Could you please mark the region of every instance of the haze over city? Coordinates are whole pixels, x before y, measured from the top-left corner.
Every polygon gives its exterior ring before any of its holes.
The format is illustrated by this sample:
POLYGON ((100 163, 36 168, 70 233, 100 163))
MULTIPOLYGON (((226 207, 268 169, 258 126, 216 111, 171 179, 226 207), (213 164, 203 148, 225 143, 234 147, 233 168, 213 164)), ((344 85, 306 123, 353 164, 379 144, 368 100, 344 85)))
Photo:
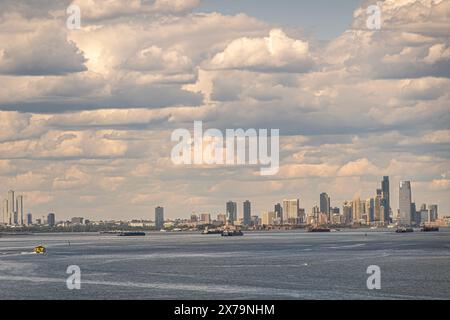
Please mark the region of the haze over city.
POLYGON ((194 0, 180 1, 110 1, 110 6, 101 6, 98 1, 41 1, 37 3, 2 0, 0 6, 0 193, 4 197, 11 188, 24 195, 25 211, 41 216, 54 211, 60 219, 82 216, 94 219, 151 219, 156 206, 164 206, 166 218, 188 217, 193 213, 224 213, 226 201, 252 201, 252 210, 256 215, 285 199, 300 199, 300 206, 309 212, 324 191, 330 195, 333 207, 341 207, 344 200, 374 198, 382 176, 390 176, 392 211, 398 209, 398 187, 401 180, 412 180, 412 200, 418 204, 438 204, 440 216, 450 214, 450 126, 449 99, 450 75, 449 22, 450 2, 439 0, 381 1, 381 30, 366 30, 366 9, 377 1, 348 1, 343 4, 333 1, 279 1, 275 2, 194 0), (174 165, 170 158, 173 145, 170 134, 181 127, 192 131, 194 121, 203 121, 204 128, 233 129, 280 129, 280 169, 274 176, 260 176, 258 166, 192 165, 174 165), (73 2, 81 7, 81 29, 73 30, 66 27, 67 7, 73 2))

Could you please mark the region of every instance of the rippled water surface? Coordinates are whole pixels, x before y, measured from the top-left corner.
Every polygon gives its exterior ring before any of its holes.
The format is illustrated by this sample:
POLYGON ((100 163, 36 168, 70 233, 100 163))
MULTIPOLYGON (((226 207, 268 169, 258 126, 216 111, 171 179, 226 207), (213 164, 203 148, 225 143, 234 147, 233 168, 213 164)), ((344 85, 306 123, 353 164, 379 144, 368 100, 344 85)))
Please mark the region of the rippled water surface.
POLYGON ((185 233, 150 233, 144 237, 119 237, 112 235, 86 234, 50 234, 0 237, 0 299, 7 299, 430 299, 450 299, 450 232, 398 234, 391 232, 380 232, 356 231, 325 233, 308 233, 301 231, 287 232, 248 232, 242 237, 232 237, 224 238, 217 235, 205 235, 185 233), (68 265, 78 265, 81 269, 82 284, 80 290, 68 290, 66 286, 67 270, 68 265), (366 270, 369 265, 378 265, 381 269, 381 290, 368 290, 366 284, 367 277, 366 270), (33 247, 40 244, 47 246, 48 255, 36 255, 31 253, 33 247))

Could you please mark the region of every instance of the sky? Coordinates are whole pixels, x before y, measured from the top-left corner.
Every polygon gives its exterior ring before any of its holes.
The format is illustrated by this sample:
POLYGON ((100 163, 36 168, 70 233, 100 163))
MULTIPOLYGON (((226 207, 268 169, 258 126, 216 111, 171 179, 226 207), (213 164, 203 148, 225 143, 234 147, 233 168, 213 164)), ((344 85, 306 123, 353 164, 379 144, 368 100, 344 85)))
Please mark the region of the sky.
POLYGON ((0 0, 0 195, 5 198, 9 189, 24 195, 25 211, 39 217, 55 211, 58 220, 81 216, 91 219, 152 219, 155 206, 164 206, 166 218, 189 217, 191 213, 224 213, 227 200, 236 200, 241 217, 243 200, 251 200, 253 214, 259 214, 286 198, 299 198, 301 207, 308 212, 318 203, 321 191, 331 195, 332 206, 341 207, 344 200, 374 197, 383 175, 390 175, 393 212, 398 209, 398 185, 400 180, 412 180, 413 200, 418 204, 438 204, 440 215, 450 215, 450 105, 449 101, 450 67, 450 0, 380 0, 381 23, 379 31, 367 28, 367 7, 376 1, 350 1, 160 0, 152 1, 130 0, 43 0, 39 2, 0 0), (176 165, 171 161, 172 131, 182 128, 192 130, 194 121, 202 121, 205 128, 230 129, 280 129, 280 169, 276 175, 261 177, 258 166, 176 165), (81 29, 67 28, 67 9, 73 3, 81 9, 81 29))
POLYGON ((244 13, 250 16, 255 17, 263 21, 280 26, 301 29, 304 33, 315 37, 320 40, 330 40, 338 36, 350 26, 351 26, 354 9, 363 3, 363 0, 347 0, 343 1, 323 0, 310 1, 306 0, 280 0, 276 1, 268 0, 204 0, 193 12, 218 12, 228 15, 235 15, 240 13, 244 13))

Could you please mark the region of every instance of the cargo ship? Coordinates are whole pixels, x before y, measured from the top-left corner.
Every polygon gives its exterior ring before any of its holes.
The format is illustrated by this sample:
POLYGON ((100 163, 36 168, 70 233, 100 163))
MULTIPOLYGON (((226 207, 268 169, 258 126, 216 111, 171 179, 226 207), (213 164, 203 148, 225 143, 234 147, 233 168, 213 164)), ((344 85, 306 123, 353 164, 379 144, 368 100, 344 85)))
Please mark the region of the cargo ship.
POLYGON ((207 226, 202 232, 202 234, 206 235, 211 234, 220 234, 223 232, 219 229, 209 229, 207 226))
POLYGON ((398 228, 396 229, 396 233, 410 233, 415 231, 411 228, 401 227, 403 228, 398 228))
POLYGON ((144 232, 121 232, 117 235, 120 236, 144 236, 147 234, 144 232))
POLYGON ((331 229, 330 228, 320 227, 312 227, 308 229, 308 232, 331 232, 331 229))
POLYGON ((240 230, 224 230, 221 232, 221 236, 243 236, 243 232, 240 230))
POLYGON ((423 232, 437 232, 439 231, 439 227, 425 226, 420 230, 423 232))

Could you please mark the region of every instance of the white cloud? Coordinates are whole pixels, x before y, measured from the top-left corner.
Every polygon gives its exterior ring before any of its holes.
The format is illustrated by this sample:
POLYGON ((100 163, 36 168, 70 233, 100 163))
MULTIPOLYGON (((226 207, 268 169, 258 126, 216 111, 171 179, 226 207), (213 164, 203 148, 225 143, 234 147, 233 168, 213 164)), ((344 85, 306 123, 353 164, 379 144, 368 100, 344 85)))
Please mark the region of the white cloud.
POLYGON ((383 174, 391 175, 393 187, 399 179, 421 180, 413 186, 415 201, 432 201, 450 209, 446 175, 450 177, 449 154, 449 58, 448 23, 449 1, 386 1, 382 3, 382 31, 365 31, 366 14, 364 8, 356 11, 353 27, 333 41, 324 44, 292 36, 278 27, 243 14, 189 13, 199 1, 109 1, 107 6, 96 0, 82 0, 82 30, 65 33, 64 9, 70 1, 46 1, 37 8, 30 4, 20 6, 10 0, 1 2, 0 24, 0 69, 8 75, 0 75, 0 109, 14 111, 0 111, 0 175, 5 190, 13 188, 30 194, 30 210, 46 210, 52 205, 67 208, 67 215, 76 215, 80 209, 97 208, 92 214, 113 217, 147 216, 154 205, 166 205, 168 217, 187 215, 194 210, 220 212, 226 200, 251 197, 256 211, 268 208, 285 197, 300 197, 306 210, 315 205, 320 192, 329 191, 336 206, 355 195, 373 196, 383 174), (170 160, 170 133, 173 128, 191 128, 193 120, 203 120, 206 126, 221 128, 281 128, 281 168, 277 176, 262 181, 251 167, 175 167, 170 160), (129 213, 131 204, 136 211, 129 213))
POLYGON ((290 38, 280 29, 272 29, 268 37, 260 38, 249 38, 245 37, 234 40, 221 52, 216 54, 211 61, 211 67, 215 69, 244 69, 260 71, 264 71, 305 72, 311 70, 314 64, 312 57, 309 51, 309 44, 305 41, 290 38))
POLYGON ((15 15, 12 15, 0 20, 0 43, 2 43, 2 47, 0 51, 0 74, 22 75, 63 75, 69 73, 81 72, 87 70, 85 65, 86 59, 75 43, 67 39, 66 30, 55 22, 44 20, 28 20, 23 17, 15 15))

